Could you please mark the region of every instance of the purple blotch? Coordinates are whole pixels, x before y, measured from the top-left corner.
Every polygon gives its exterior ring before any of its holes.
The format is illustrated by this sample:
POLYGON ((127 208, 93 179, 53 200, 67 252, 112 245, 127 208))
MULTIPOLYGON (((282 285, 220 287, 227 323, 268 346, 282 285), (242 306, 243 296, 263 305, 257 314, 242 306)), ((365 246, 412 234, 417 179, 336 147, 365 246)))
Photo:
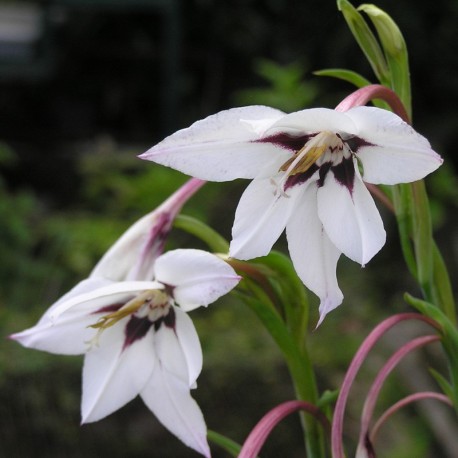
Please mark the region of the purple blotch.
POLYGON ((341 163, 331 167, 334 174, 335 178, 339 184, 346 187, 352 195, 354 185, 355 171, 355 167, 352 158, 344 158, 341 163))
POLYGON ((131 316, 125 328, 125 338, 123 348, 123 350, 137 341, 143 338, 147 333, 151 327, 153 323, 146 317, 140 318, 133 316, 131 316))
POLYGON ((318 187, 322 187, 324 185, 324 181, 328 172, 331 168, 332 166, 332 162, 325 162, 320 166, 319 171, 318 187))
POLYGON ((367 146, 375 146, 375 145, 361 138, 356 136, 352 136, 345 140, 344 141, 353 153, 357 152, 359 148, 367 146))
POLYGON ((288 177, 285 183, 284 187, 284 191, 287 191, 288 189, 293 187, 304 183, 312 177, 313 175, 319 168, 316 164, 312 164, 309 169, 305 172, 296 174, 288 177))
POLYGON ((316 135, 316 133, 310 134, 305 134, 298 136, 293 136, 289 134, 285 133, 279 133, 254 141, 260 143, 271 143, 284 149, 290 150, 295 152, 300 150, 310 139, 316 135))
POLYGON ((170 307, 168 314, 160 318, 154 322, 154 328, 156 332, 160 327, 163 324, 167 327, 172 329, 175 330, 176 316, 173 307, 170 307))

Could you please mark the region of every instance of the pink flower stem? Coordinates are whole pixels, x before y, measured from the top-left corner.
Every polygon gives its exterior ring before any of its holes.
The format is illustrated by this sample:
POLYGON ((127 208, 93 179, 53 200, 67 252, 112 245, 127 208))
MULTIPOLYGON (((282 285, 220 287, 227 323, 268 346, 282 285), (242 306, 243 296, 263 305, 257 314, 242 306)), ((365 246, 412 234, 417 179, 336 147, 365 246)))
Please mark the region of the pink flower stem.
POLYGON ((405 313, 392 316, 380 323, 366 338, 355 355, 347 371, 342 384, 339 396, 336 403, 333 419, 331 433, 331 446, 333 458, 345 458, 342 441, 344 412, 351 387, 362 364, 373 347, 384 334, 395 325, 402 321, 414 319, 426 322, 440 331, 440 326, 433 320, 425 316, 415 313, 405 313))
POLYGON ((303 401, 294 400, 282 403, 271 410, 262 418, 248 436, 237 458, 255 458, 261 449, 266 440, 276 425, 284 418, 294 412, 301 410, 308 412, 320 421, 326 431, 329 432, 330 428, 329 422, 323 413, 313 404, 303 401))
POLYGON ((375 441, 378 432, 380 428, 388 418, 400 409, 405 406, 413 402, 425 399, 436 399, 440 401, 453 407, 452 401, 445 395, 440 393, 432 392, 419 392, 410 395, 402 399, 393 405, 385 411, 377 421, 372 429, 370 436, 371 444, 375 441))
POLYGON ((334 110, 343 112, 357 106, 363 106, 374 99, 380 99, 386 102, 398 116, 402 118, 405 122, 410 123, 410 119, 403 104, 395 92, 383 85, 374 84, 366 86, 355 91, 338 104, 339 105, 334 110))
POLYGON ((395 208, 393 204, 389 198, 384 194, 382 190, 375 185, 373 184, 364 182, 365 185, 372 195, 378 199, 391 213, 395 214, 395 208))
POLYGON ((366 442, 369 428, 369 424, 372 417, 378 396, 383 385, 387 377, 403 358, 412 351, 433 342, 439 341, 440 337, 437 335, 428 335, 413 339, 397 350, 389 359, 379 372, 372 385, 366 398, 363 408, 359 441, 359 447, 363 447, 366 442))

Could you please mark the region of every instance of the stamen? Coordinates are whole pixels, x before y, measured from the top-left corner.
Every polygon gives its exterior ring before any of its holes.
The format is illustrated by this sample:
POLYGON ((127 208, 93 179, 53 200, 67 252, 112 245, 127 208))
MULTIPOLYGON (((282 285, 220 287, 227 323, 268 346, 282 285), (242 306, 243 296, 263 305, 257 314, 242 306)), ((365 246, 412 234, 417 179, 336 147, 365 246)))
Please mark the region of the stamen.
POLYGON ((281 180, 278 184, 279 188, 283 189, 286 181, 292 176, 307 172, 329 148, 334 148, 336 141, 341 141, 336 135, 335 133, 328 131, 322 131, 316 135, 310 140, 308 142, 280 167, 279 171, 285 172, 281 180))
POLYGON ((145 290, 116 311, 103 316, 95 323, 89 326, 90 327, 98 330, 95 336, 89 343, 90 345, 97 344, 100 336, 103 331, 117 323, 122 319, 139 311, 143 307, 147 305, 149 309, 147 313, 148 314, 150 310, 154 310, 155 308, 162 307, 169 302, 169 297, 163 290, 145 290))

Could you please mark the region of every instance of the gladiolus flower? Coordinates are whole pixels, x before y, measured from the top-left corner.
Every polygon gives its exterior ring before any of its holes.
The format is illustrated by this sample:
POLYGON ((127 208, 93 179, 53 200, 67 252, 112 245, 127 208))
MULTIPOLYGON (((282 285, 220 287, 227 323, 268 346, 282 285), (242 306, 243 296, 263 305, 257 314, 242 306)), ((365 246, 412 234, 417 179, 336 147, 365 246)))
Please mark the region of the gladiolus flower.
POLYGON ((214 255, 200 250, 176 250, 160 255, 174 218, 188 198, 205 183, 199 180, 190 180, 159 207, 133 224, 105 254, 89 276, 49 308, 34 327, 10 336, 24 346, 57 354, 85 354, 81 411, 83 423, 94 422, 112 413, 139 395, 161 423, 186 444, 206 456, 210 456, 206 435, 206 426, 200 409, 190 394, 202 367, 202 352, 195 328, 186 312, 213 302, 236 286, 240 279, 229 265, 214 255))
POLYGON ((342 303, 343 296, 336 279, 336 266, 341 253, 364 266, 384 245, 386 236, 381 217, 364 182, 375 184, 394 184, 411 182, 422 178, 439 167, 443 160, 431 148, 429 142, 393 113, 373 107, 355 107, 343 112, 322 108, 310 109, 288 114, 268 107, 254 106, 222 111, 173 134, 139 157, 168 166, 201 179, 213 181, 225 181, 240 178, 253 179, 243 194, 236 212, 229 255, 244 260, 267 255, 285 228, 291 259, 299 276, 307 287, 320 297, 320 323, 327 313, 342 303))
POLYGON ((112 413, 139 395, 161 423, 186 444, 206 456, 210 456, 206 435, 206 426, 200 409, 190 394, 202 367, 202 352, 196 331, 186 312, 211 303, 234 287, 240 279, 228 264, 215 256, 203 251, 190 249, 167 252, 159 257, 154 264, 154 281, 131 281, 115 282, 98 278, 90 278, 80 283, 50 308, 34 327, 10 336, 24 346, 57 354, 85 354, 81 411, 83 423, 94 422, 112 413))

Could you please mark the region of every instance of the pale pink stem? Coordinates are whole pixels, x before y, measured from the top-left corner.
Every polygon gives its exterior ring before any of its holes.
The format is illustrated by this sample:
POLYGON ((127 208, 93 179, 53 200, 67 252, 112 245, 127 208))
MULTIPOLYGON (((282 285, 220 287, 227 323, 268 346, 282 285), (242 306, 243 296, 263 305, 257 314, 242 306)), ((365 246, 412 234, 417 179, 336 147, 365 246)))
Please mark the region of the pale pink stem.
POLYGON ((375 328, 372 331, 366 338, 355 355, 345 375, 336 404, 333 419, 331 433, 331 446, 333 458, 344 458, 344 454, 342 441, 343 429, 343 421, 346 404, 351 387, 362 364, 370 351, 380 338, 391 328, 399 322, 412 319, 416 319, 429 324, 439 330, 439 325, 433 320, 420 314, 414 313, 405 313, 395 315, 386 319, 375 328))
POLYGON ((394 206, 387 196, 375 185, 373 184, 364 182, 365 185, 373 196, 375 196, 388 210, 394 214, 395 210, 394 206))
POLYGON ((435 399, 441 401, 446 404, 452 407, 453 405, 452 401, 445 395, 440 393, 432 392, 419 392, 410 395, 402 399, 393 405, 383 413, 373 427, 370 436, 370 440, 372 444, 375 440, 377 435, 380 428, 388 418, 400 409, 405 406, 411 403, 419 400, 428 399, 435 399))
POLYGON ((368 434, 369 426, 380 391, 387 377, 401 360, 409 353, 414 350, 433 342, 440 340, 440 337, 436 335, 429 335, 416 338, 410 341, 404 345, 393 354, 379 372, 372 385, 369 391, 362 411, 360 435, 359 440, 359 447, 363 447, 365 443, 368 434))
POLYGON ((383 85, 374 84, 366 86, 355 91, 338 104, 338 105, 334 110, 343 112, 357 106, 363 106, 374 99, 380 99, 386 102, 398 116, 402 118, 405 122, 410 123, 410 120, 403 104, 395 92, 383 85))
POLYGON ((255 458, 258 454, 266 440, 276 425, 285 417, 299 410, 304 410, 317 418, 326 430, 329 430, 329 422, 323 413, 314 405, 304 401, 295 400, 282 403, 271 410, 261 419, 251 432, 245 441, 238 458, 255 458))

